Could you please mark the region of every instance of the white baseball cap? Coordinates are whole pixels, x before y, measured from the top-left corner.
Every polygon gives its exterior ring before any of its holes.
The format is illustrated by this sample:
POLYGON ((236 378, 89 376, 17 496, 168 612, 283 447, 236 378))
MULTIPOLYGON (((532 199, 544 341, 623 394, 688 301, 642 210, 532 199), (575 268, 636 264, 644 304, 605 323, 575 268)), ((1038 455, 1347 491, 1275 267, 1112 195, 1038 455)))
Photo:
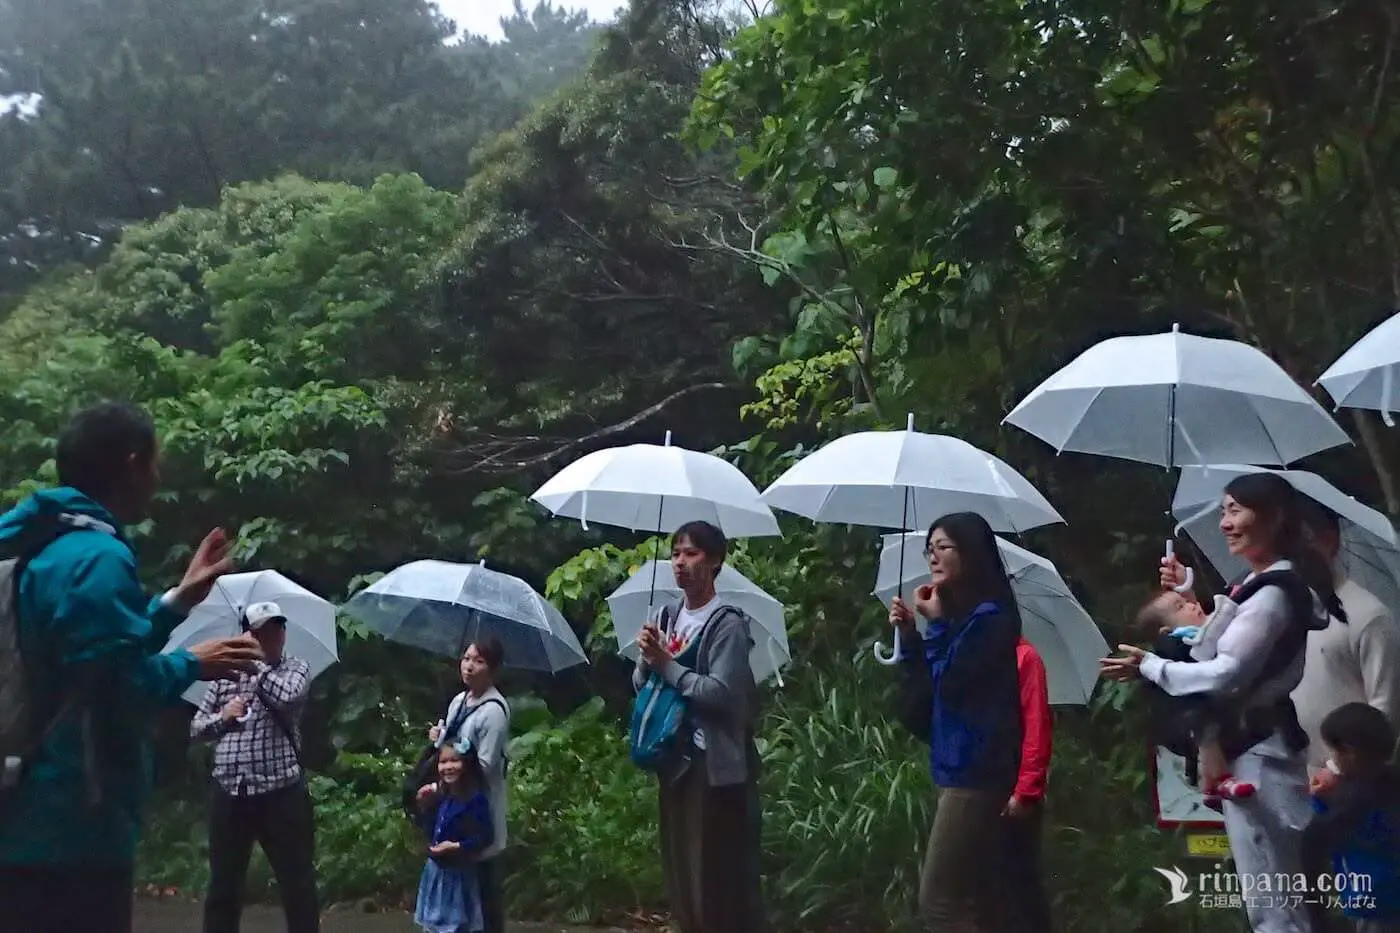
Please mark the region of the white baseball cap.
POLYGON ((255 632, 270 622, 277 622, 285 625, 287 620, 279 605, 274 602, 261 602, 248 607, 245 613, 245 618, 248 629, 255 632))

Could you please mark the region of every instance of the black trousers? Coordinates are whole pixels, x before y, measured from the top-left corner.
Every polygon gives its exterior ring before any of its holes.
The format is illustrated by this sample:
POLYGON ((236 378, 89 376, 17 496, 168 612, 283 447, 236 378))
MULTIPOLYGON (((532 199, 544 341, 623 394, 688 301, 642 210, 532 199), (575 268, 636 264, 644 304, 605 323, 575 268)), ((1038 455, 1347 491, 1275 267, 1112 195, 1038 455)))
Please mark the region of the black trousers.
POLYGON ((0 933, 133 933, 133 870, 131 866, 118 869, 94 869, 89 867, 43 868, 0 866, 0 933))
POLYGON ((319 933, 319 908, 314 865, 315 835, 313 808, 304 782, 268 793, 234 797, 216 786, 211 799, 209 838, 210 882, 204 909, 204 933, 235 933, 239 931, 247 871, 254 842, 260 845, 274 873, 285 913, 288 933, 319 933))
POLYGON ((483 933, 505 933, 505 910, 503 884, 503 855, 498 855, 492 858, 481 861, 476 864, 483 922, 483 933))
POLYGON ((1005 853, 1003 880, 1005 886, 1002 904, 1006 921, 1005 929, 1014 933, 1048 933, 1052 930, 1050 905, 1044 883, 1042 859, 1042 840, 1043 806, 1037 805, 1030 812, 1017 817, 1002 816, 1002 825, 1005 853))

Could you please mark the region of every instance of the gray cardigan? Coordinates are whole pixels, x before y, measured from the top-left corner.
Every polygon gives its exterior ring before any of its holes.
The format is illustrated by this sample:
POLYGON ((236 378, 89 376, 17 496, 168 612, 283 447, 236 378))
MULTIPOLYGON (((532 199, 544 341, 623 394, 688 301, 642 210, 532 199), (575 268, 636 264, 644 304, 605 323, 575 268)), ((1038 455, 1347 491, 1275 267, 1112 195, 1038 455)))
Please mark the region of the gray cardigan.
MULTIPOLYGON (((754 643, 751 633, 752 619, 736 606, 733 611, 706 621, 700 637, 698 665, 703 674, 671 659, 659 673, 687 699, 689 708, 687 728, 699 727, 705 732, 705 758, 709 786, 723 786, 744 783, 756 778, 750 765, 758 759, 752 738, 758 710, 758 692, 750 664, 750 653, 754 643)), ((634 689, 640 691, 647 675, 647 665, 639 658, 632 677, 634 689)), ((683 604, 679 602, 669 607, 669 618, 674 619, 683 604)))

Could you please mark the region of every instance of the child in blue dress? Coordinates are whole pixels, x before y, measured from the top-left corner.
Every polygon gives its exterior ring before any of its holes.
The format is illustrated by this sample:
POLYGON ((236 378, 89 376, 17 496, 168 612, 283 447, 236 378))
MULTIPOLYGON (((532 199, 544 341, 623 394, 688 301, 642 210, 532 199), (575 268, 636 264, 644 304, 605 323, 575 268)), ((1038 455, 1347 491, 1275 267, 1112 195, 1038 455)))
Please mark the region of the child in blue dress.
POLYGON ((437 766, 439 781, 422 787, 418 794, 420 825, 428 837, 428 858, 421 875, 414 921, 428 933, 481 933, 483 924, 475 864, 476 857, 492 843, 494 834, 489 801, 485 792, 484 776, 475 752, 468 747, 446 745, 439 750, 437 766))

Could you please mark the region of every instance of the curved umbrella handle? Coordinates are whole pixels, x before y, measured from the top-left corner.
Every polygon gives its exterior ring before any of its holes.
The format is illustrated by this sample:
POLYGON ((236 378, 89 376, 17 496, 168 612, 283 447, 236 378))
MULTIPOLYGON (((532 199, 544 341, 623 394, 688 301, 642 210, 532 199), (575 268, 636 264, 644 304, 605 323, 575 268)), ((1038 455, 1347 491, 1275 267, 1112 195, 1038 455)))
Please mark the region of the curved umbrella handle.
POLYGON ((884 655, 884 643, 878 640, 872 644, 872 651, 877 662, 885 666, 892 666, 898 663, 901 659, 899 632, 895 629, 894 636, 894 648, 888 655, 884 655))
MULTIPOLYGON (((1186 594, 1192 590, 1194 583, 1194 572, 1193 568, 1187 567, 1183 567, 1185 574, 1184 582, 1173 588, 1175 592, 1186 594)), ((1167 558, 1172 558, 1174 555, 1174 541, 1169 538, 1166 542, 1166 548, 1165 553, 1167 558)))

